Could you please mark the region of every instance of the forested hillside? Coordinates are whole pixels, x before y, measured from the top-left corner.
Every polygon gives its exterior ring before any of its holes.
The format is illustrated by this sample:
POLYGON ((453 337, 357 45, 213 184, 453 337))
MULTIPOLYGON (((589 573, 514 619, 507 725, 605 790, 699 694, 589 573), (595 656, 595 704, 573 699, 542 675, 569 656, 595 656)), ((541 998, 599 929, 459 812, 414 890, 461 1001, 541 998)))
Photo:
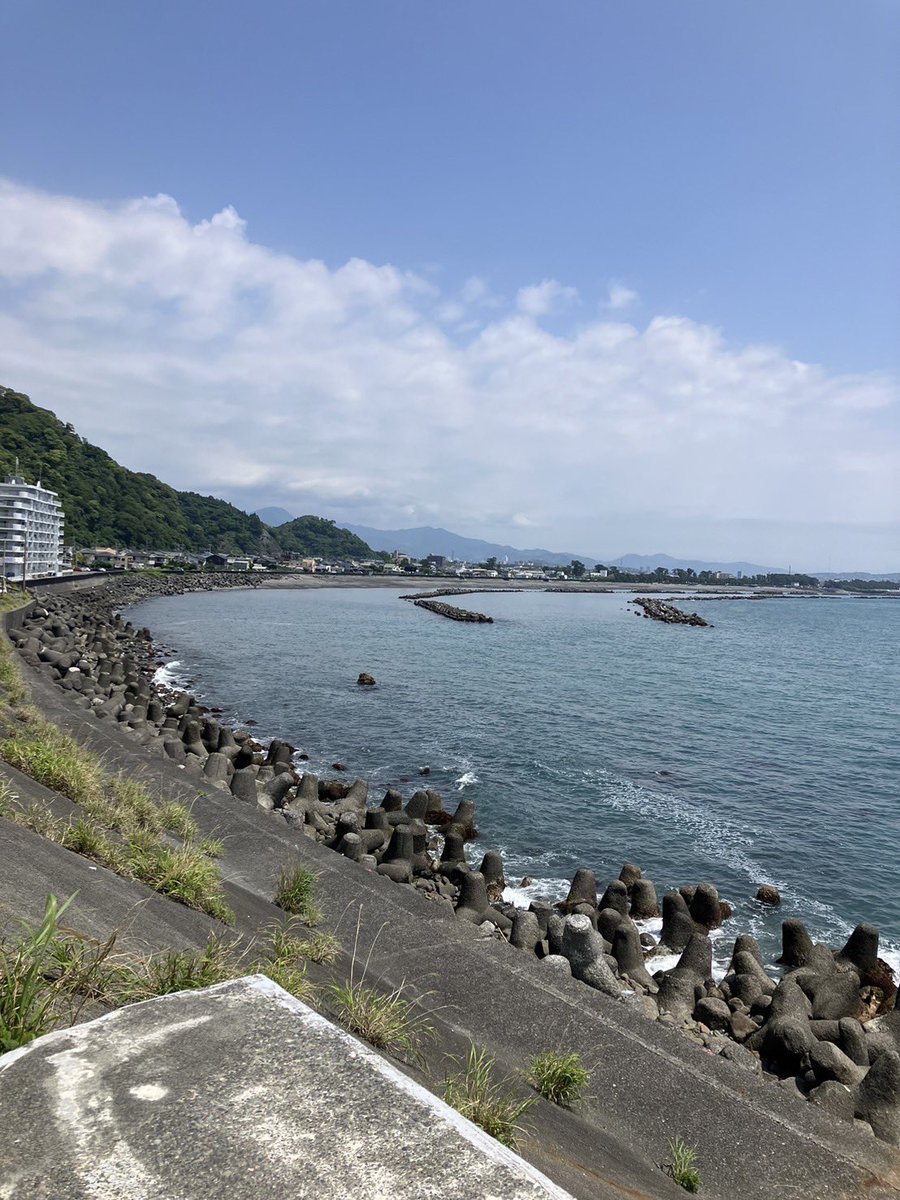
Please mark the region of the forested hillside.
POLYGON ((276 531, 264 525, 258 516, 248 514, 222 500, 189 492, 180 492, 149 474, 133 472, 117 463, 105 451, 89 443, 49 411, 35 406, 25 395, 0 386, 0 474, 11 473, 18 456, 20 473, 31 483, 40 477, 44 485, 58 493, 66 515, 66 544, 107 545, 137 549, 210 550, 281 557, 282 553, 357 557, 373 553, 361 539, 318 517, 303 517, 276 531))
POLYGON ((285 552, 294 555, 319 556, 325 558, 361 558, 384 557, 381 553, 377 556, 365 541, 339 526, 333 521, 306 514, 280 526, 272 531, 285 552))

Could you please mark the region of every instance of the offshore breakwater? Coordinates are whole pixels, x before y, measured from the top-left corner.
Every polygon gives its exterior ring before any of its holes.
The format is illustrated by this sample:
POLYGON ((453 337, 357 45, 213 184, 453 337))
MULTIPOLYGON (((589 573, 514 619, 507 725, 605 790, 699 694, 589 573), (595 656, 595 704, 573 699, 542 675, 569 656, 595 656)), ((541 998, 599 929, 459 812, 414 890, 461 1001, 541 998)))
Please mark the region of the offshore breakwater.
POLYGON ((282 742, 256 743, 248 732, 221 726, 186 694, 167 698, 152 686, 156 658, 149 632, 130 628, 113 611, 154 589, 145 581, 115 581, 91 596, 46 595, 16 636, 23 653, 69 690, 79 691, 100 720, 115 721, 141 741, 244 802, 256 804, 309 836, 396 882, 413 887, 493 937, 500 937, 541 962, 537 969, 562 971, 685 1032, 694 1040, 756 1071, 762 1066, 814 1100, 849 1119, 864 1118, 887 1140, 894 1140, 898 1096, 892 1073, 897 1066, 891 973, 878 957, 878 932, 864 924, 842 946, 816 946, 799 922, 785 922, 780 972, 767 971, 752 937, 737 938, 725 978, 714 978, 710 936, 729 916, 712 883, 692 883, 661 897, 636 867, 625 865, 618 879, 599 883, 588 869, 577 871, 565 899, 556 905, 535 901, 526 910, 503 902, 503 859, 493 852, 475 854, 478 871, 469 865, 476 818, 473 802, 463 799, 450 811, 436 792, 420 788, 408 796, 389 788, 380 803, 370 804, 365 781, 324 780, 299 771, 292 747, 282 742))

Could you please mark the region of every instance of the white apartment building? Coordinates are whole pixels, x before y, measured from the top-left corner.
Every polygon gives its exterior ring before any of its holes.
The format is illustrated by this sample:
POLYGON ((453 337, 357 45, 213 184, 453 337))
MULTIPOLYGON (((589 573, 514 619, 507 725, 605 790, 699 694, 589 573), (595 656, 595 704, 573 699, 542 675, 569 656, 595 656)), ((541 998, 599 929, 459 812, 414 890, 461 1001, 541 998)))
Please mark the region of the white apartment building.
POLYGON ((19 580, 60 573, 63 555, 63 534, 64 516, 56 493, 42 487, 41 483, 29 484, 17 473, 0 482, 0 574, 9 579, 19 580))

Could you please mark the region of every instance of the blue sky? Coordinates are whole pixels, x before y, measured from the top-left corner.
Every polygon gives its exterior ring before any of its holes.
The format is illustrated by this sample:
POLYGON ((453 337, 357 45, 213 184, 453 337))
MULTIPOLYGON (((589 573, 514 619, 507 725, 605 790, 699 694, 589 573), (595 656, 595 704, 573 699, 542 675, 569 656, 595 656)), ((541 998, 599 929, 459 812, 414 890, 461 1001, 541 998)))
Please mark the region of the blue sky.
POLYGON ((610 3, 525 0, 275 3, 7 2, 0 17, 4 56, 0 170, 11 190, 16 241, 0 268, 6 339, 0 345, 4 381, 27 391, 132 465, 251 504, 280 503, 371 524, 455 523, 460 532, 591 549, 770 558, 900 568, 895 502, 898 436, 900 13, 894 0, 610 3), (253 408, 280 430, 306 423, 304 437, 266 473, 265 443, 250 463, 247 438, 217 436, 215 458, 233 458, 240 471, 166 452, 140 415, 221 405, 220 426, 234 420, 254 376, 225 370, 251 340, 277 356, 290 342, 283 289, 253 263, 255 246, 272 262, 323 263, 329 297, 347 305, 326 341, 337 359, 342 331, 360 370, 350 381, 309 348, 264 380, 253 408), (178 205, 150 236, 170 243, 228 208, 246 224, 231 226, 227 281, 191 259, 199 292, 228 295, 217 326, 192 334, 196 356, 187 362, 183 320, 166 327, 161 313, 185 305, 184 259, 174 281, 135 275, 131 254, 147 232, 122 228, 123 205, 163 193, 178 205), (408 473, 405 497, 365 475, 364 438, 351 454, 348 424, 359 419, 381 464, 408 473), (50 261, 20 246, 83 238, 88 212, 100 252, 50 261), (592 461, 617 464, 590 490, 565 477, 592 438, 592 461), (730 395, 698 433, 703 411, 676 412, 680 394, 716 396, 730 395), (491 493, 483 474, 503 456, 518 458, 529 488, 501 472, 491 493), (486 408, 492 413, 489 460, 467 455, 486 408), (770 503, 729 494, 744 475, 763 480, 770 503), (341 269, 359 259, 371 276, 347 295, 341 269), (526 360, 543 392, 519 378, 520 403, 503 391, 526 360), (640 347, 620 354, 621 337, 595 330, 626 322, 640 347), (715 476, 693 491, 673 486, 683 468, 715 476), (436 403, 471 415, 467 428, 432 417, 436 403), (660 346, 653 321, 686 321, 676 350, 668 326, 660 346), (785 379, 793 361, 810 366, 800 384, 785 379), (137 415, 123 421, 115 397, 128 395, 137 415), (116 299, 116 314, 96 307, 104 286, 116 299), (556 404, 562 415, 548 436, 542 420, 556 404), (111 257, 102 215, 117 225, 111 257), (753 356, 760 345, 772 356, 764 370, 753 356), (659 433, 671 424, 670 458, 659 433), (643 486, 637 505, 627 481, 643 486))

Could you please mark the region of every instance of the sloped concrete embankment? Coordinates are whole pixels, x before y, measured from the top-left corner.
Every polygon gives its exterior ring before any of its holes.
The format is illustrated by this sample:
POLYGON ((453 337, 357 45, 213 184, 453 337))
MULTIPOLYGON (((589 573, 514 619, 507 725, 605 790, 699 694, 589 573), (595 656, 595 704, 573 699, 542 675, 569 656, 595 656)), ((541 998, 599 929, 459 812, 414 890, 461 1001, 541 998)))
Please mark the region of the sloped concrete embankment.
MULTIPOLYGON (((576 1196, 679 1195, 658 1167, 667 1157, 667 1138, 676 1135, 699 1147, 705 1194, 750 1197, 778 1194, 819 1197, 898 1194, 898 1157, 889 1147, 776 1088, 730 1062, 698 1052, 675 1031, 651 1023, 626 1004, 541 968, 536 961, 447 914, 447 907, 333 853, 285 824, 283 817, 235 801, 231 795, 181 771, 176 763, 149 753, 118 726, 97 721, 75 695, 62 693, 42 671, 26 672, 36 700, 48 716, 106 757, 111 766, 142 777, 164 797, 195 800, 193 812, 204 832, 224 839, 223 874, 240 929, 261 929, 279 871, 289 860, 305 863, 320 875, 319 891, 328 922, 348 940, 359 922, 359 943, 369 960, 369 975, 391 987, 405 982, 424 996, 439 1036, 429 1056, 435 1080, 440 1078, 442 1053, 459 1054, 471 1040, 490 1049, 510 1071, 524 1067, 531 1055, 550 1048, 579 1052, 595 1068, 590 1097, 576 1115, 543 1105, 522 1150, 529 1159, 576 1196)), ((81 910, 91 907, 89 887, 77 899, 81 910)))
POLYGON ((348 1200, 362 1196, 404 1200, 465 1194, 507 1200, 572 1200, 567 1193, 359 1042, 260 975, 200 991, 182 993, 139 1004, 44 1038, 0 1058, 0 1121, 6 1141, 2 1195, 9 1200, 68 1200, 77 1197, 177 1197, 181 1200, 231 1200, 236 1195, 264 1195, 272 1200, 348 1200), (427 1156, 409 1152, 410 1145, 427 1144, 427 1156))

